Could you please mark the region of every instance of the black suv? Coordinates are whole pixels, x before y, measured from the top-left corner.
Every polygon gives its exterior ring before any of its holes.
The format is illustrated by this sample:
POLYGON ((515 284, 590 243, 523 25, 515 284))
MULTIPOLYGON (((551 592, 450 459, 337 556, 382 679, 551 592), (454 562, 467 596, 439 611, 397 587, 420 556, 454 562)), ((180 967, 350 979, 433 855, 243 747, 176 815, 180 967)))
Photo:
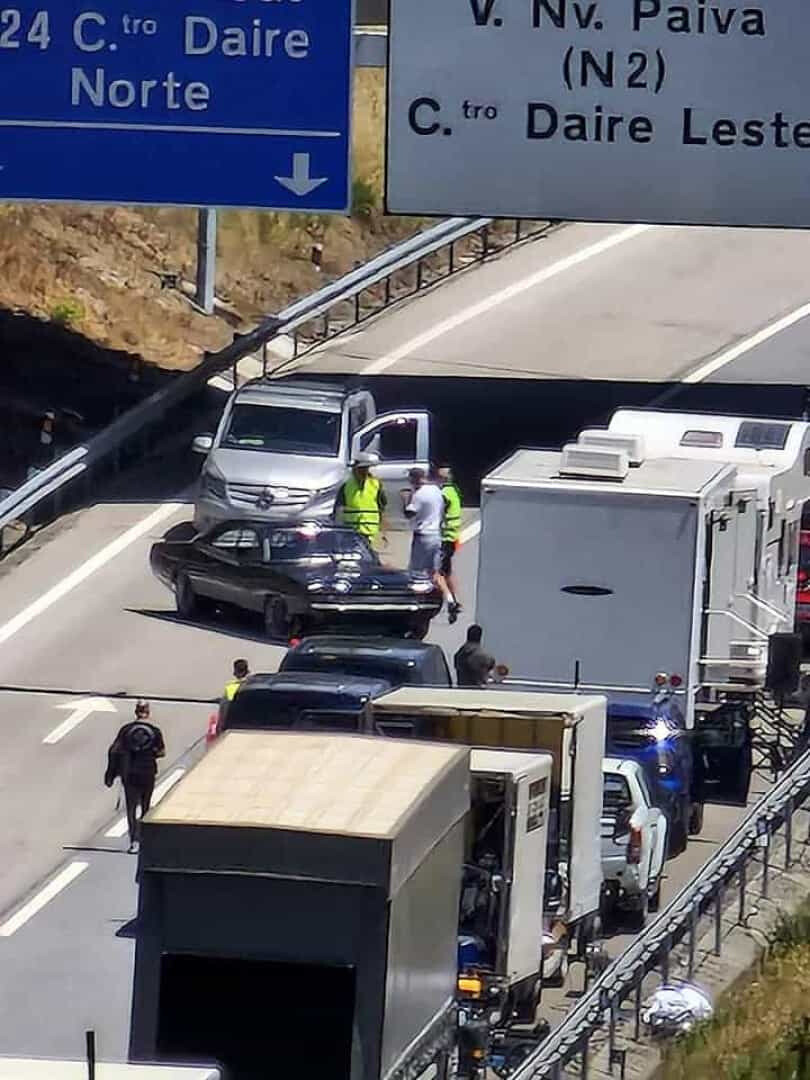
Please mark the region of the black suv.
POLYGON ((385 680, 391 689, 407 684, 443 687, 451 686, 452 682, 447 662, 440 646, 407 639, 379 637, 373 638, 356 636, 320 635, 306 638, 288 650, 280 666, 280 672, 319 672, 331 675, 353 676, 385 680))

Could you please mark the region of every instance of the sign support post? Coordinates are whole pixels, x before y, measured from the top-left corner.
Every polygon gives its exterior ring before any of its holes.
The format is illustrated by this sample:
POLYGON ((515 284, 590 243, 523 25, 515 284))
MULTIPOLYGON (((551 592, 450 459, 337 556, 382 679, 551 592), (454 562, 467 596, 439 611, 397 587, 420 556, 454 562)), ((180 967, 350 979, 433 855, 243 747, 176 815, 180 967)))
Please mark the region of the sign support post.
POLYGON ((199 208, 198 214, 197 260, 196 277, 196 303, 205 315, 213 315, 215 304, 216 270, 217 212, 215 208, 199 208))

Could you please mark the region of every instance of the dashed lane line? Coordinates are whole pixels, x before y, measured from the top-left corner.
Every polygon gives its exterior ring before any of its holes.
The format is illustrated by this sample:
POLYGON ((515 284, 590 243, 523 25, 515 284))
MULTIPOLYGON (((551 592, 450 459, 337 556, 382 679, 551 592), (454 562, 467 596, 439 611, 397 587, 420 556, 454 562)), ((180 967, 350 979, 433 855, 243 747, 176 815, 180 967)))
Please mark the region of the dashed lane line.
POLYGON ((0 926, 0 937, 6 938, 11 936, 21 928, 36 914, 85 871, 89 867, 89 862, 74 860, 68 864, 53 878, 47 883, 28 901, 24 904, 0 926))

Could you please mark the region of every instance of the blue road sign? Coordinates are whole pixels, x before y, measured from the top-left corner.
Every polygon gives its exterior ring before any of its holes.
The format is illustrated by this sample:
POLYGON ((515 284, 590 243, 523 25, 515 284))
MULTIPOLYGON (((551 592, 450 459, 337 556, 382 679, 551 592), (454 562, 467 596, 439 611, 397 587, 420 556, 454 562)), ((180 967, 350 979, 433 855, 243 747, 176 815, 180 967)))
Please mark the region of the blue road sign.
POLYGON ((349 150, 352 16, 352 0, 25 0, 24 6, 0 8, 0 199, 68 200, 126 203, 259 207, 282 210, 345 211, 349 203, 349 150))

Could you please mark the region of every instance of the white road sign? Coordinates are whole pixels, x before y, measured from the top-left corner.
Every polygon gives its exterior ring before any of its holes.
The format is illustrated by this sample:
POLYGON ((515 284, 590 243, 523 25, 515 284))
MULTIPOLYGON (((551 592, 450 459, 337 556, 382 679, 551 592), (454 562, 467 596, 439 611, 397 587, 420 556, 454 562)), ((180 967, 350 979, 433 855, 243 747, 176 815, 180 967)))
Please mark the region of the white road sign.
POLYGON ((585 220, 807 227, 810 223, 810 4, 805 0, 768 0, 758 6, 700 0, 669 3, 664 0, 391 0, 387 204, 392 213, 542 217, 585 220))

